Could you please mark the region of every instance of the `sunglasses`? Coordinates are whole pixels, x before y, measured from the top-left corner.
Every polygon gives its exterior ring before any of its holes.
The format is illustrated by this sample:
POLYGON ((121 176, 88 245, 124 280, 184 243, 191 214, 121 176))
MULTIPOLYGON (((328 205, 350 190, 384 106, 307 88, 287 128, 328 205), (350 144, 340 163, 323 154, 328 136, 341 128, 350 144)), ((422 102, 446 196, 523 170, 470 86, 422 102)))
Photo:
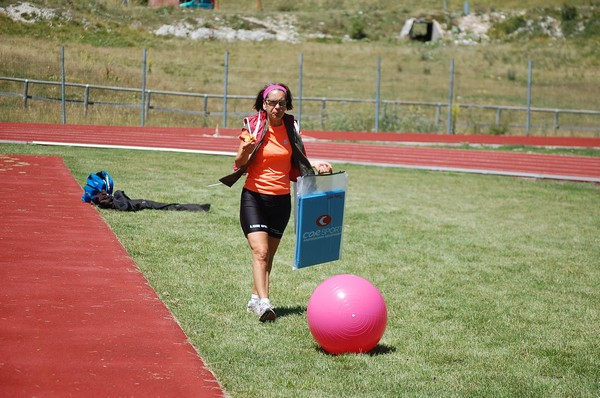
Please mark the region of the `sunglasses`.
POLYGON ((278 105, 282 108, 285 108, 287 104, 286 100, 277 101, 275 100, 265 100, 265 103, 272 107, 274 107, 278 105))

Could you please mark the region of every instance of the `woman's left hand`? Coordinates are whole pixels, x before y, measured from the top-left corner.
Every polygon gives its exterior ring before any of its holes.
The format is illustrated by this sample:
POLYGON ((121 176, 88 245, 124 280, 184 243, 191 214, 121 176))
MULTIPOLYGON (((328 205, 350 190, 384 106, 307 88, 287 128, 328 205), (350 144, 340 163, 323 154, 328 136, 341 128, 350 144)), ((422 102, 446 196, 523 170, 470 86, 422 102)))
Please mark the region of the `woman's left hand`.
POLYGON ((332 173, 333 169, 331 165, 327 162, 321 161, 316 161, 312 163, 315 170, 316 170, 318 174, 325 174, 332 173))

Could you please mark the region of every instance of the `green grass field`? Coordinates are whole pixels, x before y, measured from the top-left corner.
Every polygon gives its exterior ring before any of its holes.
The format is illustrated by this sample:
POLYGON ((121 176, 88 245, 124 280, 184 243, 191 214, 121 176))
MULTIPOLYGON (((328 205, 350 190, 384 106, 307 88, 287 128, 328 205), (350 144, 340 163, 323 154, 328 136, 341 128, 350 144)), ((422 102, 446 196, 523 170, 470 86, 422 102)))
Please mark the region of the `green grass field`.
POLYGON ((100 211, 103 216, 231 397, 596 397, 600 395, 600 200, 598 185, 589 184, 337 164, 333 165, 349 174, 342 260, 293 272, 293 227, 287 230, 273 269, 271 298, 280 316, 273 324, 262 324, 245 310, 251 284, 250 255, 238 223, 238 203, 241 184, 232 188, 208 186, 230 170, 232 158, 190 154, 1 144, 0 152, 61 156, 80 185, 90 172, 106 169, 114 176, 116 187, 132 197, 184 203, 212 203, 210 213, 144 211, 137 213, 100 211), (389 322, 379 346, 370 354, 331 356, 321 350, 311 337, 306 320, 306 305, 315 287, 328 276, 349 272, 370 280, 380 289, 387 303, 389 322))

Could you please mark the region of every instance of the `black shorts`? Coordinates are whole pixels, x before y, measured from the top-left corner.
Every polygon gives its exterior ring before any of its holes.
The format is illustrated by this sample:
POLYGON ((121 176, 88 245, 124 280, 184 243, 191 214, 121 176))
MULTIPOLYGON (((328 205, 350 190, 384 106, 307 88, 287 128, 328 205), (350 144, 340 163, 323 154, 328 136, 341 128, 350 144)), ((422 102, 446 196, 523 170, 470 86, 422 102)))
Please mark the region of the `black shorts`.
POLYGON ((262 231, 267 232, 270 237, 281 238, 290 218, 291 208, 291 198, 290 194, 282 195, 267 195, 254 192, 244 188, 241 193, 240 212, 240 221, 244 234, 247 235, 252 232, 262 231))

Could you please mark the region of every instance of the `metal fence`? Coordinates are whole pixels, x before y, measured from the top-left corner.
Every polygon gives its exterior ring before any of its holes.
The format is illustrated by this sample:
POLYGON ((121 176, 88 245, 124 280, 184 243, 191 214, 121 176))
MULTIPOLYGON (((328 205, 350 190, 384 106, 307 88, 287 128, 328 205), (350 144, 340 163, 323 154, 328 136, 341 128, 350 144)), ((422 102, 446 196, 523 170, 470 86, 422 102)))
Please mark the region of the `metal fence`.
MULTIPOLYGON (((333 103, 356 104, 366 105, 372 108, 375 121, 375 132, 379 131, 379 121, 396 115, 400 108, 421 109, 433 126, 437 126, 437 130, 451 133, 455 130, 450 124, 467 126, 475 122, 482 126, 497 126, 500 134, 503 128, 523 129, 528 136, 530 127, 544 130, 554 135, 559 135, 562 130, 586 132, 595 136, 600 136, 600 111, 568 109, 556 109, 529 107, 469 104, 451 102, 430 102, 372 99, 298 97, 296 101, 299 109, 310 109, 311 113, 298 113, 297 118, 311 119, 324 130, 328 116, 328 109, 333 103), (514 119, 528 123, 530 114, 538 114, 552 117, 544 126, 538 125, 528 126, 522 123, 514 123, 514 119), (457 116, 463 109, 487 114, 484 122, 464 120, 457 116), (566 115, 575 117, 576 121, 586 116, 588 121, 584 124, 575 124, 572 117, 568 126, 560 123, 566 115), (508 113, 519 113, 518 117, 504 117, 508 113)), ((229 111, 228 104, 240 100, 253 101, 255 96, 229 95, 225 92, 221 94, 194 93, 142 89, 75 83, 37 80, 18 78, 0 77, 0 82, 4 82, 0 96, 20 97, 22 108, 26 109, 31 101, 47 101, 67 103, 81 106, 83 115, 87 116, 90 107, 118 107, 136 109, 142 114, 142 125, 152 112, 164 112, 194 115, 209 118, 222 119, 222 126, 226 127, 227 117, 245 117, 249 112, 229 111), (35 95, 33 86, 50 86, 63 88, 60 96, 42 95, 35 95), (106 100, 116 97, 107 93, 126 93, 131 94, 122 101, 106 100), (180 104, 182 100, 186 103, 185 107, 180 104), (69 88, 68 95, 64 89, 69 88), (172 100, 177 97, 179 101, 172 100)))

